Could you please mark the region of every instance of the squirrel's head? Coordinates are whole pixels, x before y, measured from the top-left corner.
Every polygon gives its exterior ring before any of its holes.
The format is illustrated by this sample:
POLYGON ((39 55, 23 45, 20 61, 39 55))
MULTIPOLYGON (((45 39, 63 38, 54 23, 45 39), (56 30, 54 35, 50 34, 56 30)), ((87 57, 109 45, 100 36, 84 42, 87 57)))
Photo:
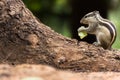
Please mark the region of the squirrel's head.
POLYGON ((91 12, 85 15, 80 21, 80 23, 85 24, 87 24, 97 22, 97 17, 99 14, 100 16, 99 11, 95 11, 91 12))

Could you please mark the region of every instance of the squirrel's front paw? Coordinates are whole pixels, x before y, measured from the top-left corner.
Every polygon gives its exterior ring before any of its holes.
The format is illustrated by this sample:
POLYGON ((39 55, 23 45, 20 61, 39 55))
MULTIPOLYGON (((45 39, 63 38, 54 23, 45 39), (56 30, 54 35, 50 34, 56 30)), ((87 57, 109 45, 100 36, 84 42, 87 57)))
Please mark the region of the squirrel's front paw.
POLYGON ((84 26, 80 26, 82 27, 78 28, 78 32, 85 31, 86 28, 84 26))
POLYGON ((94 42, 93 45, 98 46, 100 46, 100 43, 96 42, 94 42))

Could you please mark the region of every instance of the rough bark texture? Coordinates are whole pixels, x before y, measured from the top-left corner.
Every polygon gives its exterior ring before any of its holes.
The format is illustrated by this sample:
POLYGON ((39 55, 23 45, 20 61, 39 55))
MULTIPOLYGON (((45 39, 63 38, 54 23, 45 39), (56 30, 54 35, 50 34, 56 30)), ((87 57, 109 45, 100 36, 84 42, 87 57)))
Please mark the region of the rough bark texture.
POLYGON ((76 40, 67 38, 57 33, 52 30, 47 26, 43 24, 35 18, 31 12, 25 7, 21 0, 0 0, 0 63, 17 64, 29 63, 34 64, 47 64, 59 69, 75 71, 120 71, 120 52, 116 50, 117 51, 111 51, 105 50, 100 47, 96 47, 90 44, 88 44, 84 42, 79 42, 76 40))

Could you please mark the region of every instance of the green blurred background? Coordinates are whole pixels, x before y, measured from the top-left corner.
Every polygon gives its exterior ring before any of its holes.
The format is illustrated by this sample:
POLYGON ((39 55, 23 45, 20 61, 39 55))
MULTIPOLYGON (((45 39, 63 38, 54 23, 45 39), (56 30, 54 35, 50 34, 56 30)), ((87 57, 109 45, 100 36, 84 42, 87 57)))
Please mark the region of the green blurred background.
MULTIPOLYGON (((81 24, 79 23, 80 19, 87 13, 96 10, 100 11, 101 15, 105 18, 107 18, 111 20, 116 25, 118 36, 117 34, 117 38, 113 46, 113 48, 120 48, 120 31, 119 33, 120 27, 120 0, 23 0, 23 1, 27 7, 31 10, 36 17, 40 19, 40 21, 49 26, 54 30, 59 33, 63 35, 68 37, 73 38, 80 40, 77 34, 77 30, 80 25, 81 27, 81 24)), ((90 43, 94 42, 95 39, 94 36, 90 35, 86 38, 82 40, 89 42, 87 43, 90 43)))

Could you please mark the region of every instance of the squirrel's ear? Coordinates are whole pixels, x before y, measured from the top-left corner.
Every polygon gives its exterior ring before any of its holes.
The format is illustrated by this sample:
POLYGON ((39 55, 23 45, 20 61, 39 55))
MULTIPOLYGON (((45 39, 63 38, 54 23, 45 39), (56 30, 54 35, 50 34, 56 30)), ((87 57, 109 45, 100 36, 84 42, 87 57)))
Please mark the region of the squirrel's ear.
POLYGON ((94 14, 99 14, 99 11, 94 11, 94 14))

